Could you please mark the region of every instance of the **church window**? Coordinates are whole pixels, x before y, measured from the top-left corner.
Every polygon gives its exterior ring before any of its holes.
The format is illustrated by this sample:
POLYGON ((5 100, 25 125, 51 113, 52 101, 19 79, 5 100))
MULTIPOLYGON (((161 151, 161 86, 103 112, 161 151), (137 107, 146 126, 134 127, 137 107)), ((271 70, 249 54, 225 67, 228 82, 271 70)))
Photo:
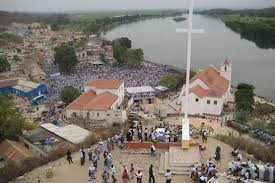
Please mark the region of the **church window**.
POLYGON ((224 71, 227 71, 227 67, 223 68, 226 70, 224 71))
POLYGON ((197 98, 194 100, 197 102, 199 102, 199 99, 197 98))

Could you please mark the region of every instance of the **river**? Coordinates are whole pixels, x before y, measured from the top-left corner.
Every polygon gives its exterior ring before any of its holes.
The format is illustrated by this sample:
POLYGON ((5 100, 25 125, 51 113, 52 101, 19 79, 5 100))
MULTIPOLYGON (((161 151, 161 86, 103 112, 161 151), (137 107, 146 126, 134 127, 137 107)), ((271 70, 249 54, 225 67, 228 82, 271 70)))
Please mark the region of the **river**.
MULTIPOLYGON (((193 20, 193 28, 202 28, 205 30, 205 34, 193 34, 192 39, 192 55, 191 68, 197 70, 211 64, 219 68, 224 59, 227 58, 232 62, 232 83, 236 85, 241 82, 246 82, 252 84, 256 87, 256 94, 275 100, 275 76, 274 72, 275 66, 275 49, 260 49, 252 42, 241 38, 240 35, 227 28, 222 21, 216 18, 208 17, 200 15, 194 15, 193 20)), ((176 28, 187 28, 188 21, 176 22, 171 18, 158 18, 138 22, 130 24, 122 25, 106 33, 105 38, 112 40, 119 37, 129 37, 132 41, 132 48, 142 48, 146 59, 158 63, 165 64, 181 68, 186 68, 186 58, 187 36, 186 34, 178 34, 175 32, 176 28)))

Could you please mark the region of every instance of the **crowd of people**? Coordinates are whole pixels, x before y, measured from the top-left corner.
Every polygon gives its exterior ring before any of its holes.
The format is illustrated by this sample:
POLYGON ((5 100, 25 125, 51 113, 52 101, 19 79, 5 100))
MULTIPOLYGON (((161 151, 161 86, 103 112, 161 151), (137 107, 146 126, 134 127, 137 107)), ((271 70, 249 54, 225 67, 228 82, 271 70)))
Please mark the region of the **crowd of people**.
POLYGON ((240 150, 235 148, 231 153, 233 158, 233 161, 229 162, 228 167, 229 172, 231 175, 246 179, 262 180, 263 181, 270 182, 274 182, 275 180, 275 167, 268 163, 265 165, 259 165, 252 163, 253 162, 249 159, 246 160, 248 161, 243 161, 243 158, 241 153, 240 150))
POLYGON ((205 183, 214 176, 215 176, 217 172, 217 168, 215 164, 212 160, 213 159, 209 158, 206 163, 207 164, 204 164, 200 162, 195 163, 191 168, 191 174, 190 176, 194 182, 205 183))
MULTIPOLYGON (((139 121, 139 124, 135 127, 136 129, 135 131, 133 125, 129 128, 127 133, 126 134, 126 140, 129 141, 137 141, 141 142, 145 141, 158 142, 179 142, 181 139, 181 135, 182 131, 181 130, 181 126, 173 125, 172 125, 167 122, 162 122, 157 126, 156 126, 149 128, 143 128, 142 124, 139 121)), ((193 129, 191 127, 190 131, 190 135, 192 135, 192 133, 193 129)))
MULTIPOLYGON (((102 179, 101 183, 106 183, 110 182, 114 183, 119 182, 117 173, 115 167, 113 163, 113 158, 111 153, 115 146, 115 145, 110 138, 106 141, 99 140, 95 147, 91 147, 87 149, 82 148, 79 150, 80 164, 82 167, 87 161, 86 157, 88 157, 88 161, 90 165, 88 169, 88 177, 89 183, 95 182, 95 179, 102 179), (100 174, 98 171, 98 162, 100 158, 104 158, 104 165, 105 167, 100 174)), ((122 169, 121 178, 123 183, 127 183, 132 182, 135 178, 137 183, 143 183, 143 174, 144 176, 143 170, 136 169, 133 163, 131 162, 129 170, 125 164, 122 169)), ((151 164, 148 169, 149 179, 149 183, 156 183, 153 165, 151 164)), ((163 176, 166 182, 167 183, 171 183, 173 173, 168 169, 167 169, 163 176)), ((69 164, 73 163, 70 149, 67 153, 67 159, 69 164)))
MULTIPOLYGON (((51 78, 47 82, 49 91, 49 95, 50 99, 58 96, 62 90, 66 87, 74 87, 79 89, 83 92, 83 85, 88 81, 94 79, 117 79, 125 81, 125 87, 150 86, 154 87, 159 85, 159 81, 164 75, 168 73, 168 68, 164 65, 146 62, 142 65, 134 68, 126 66, 127 65, 113 64, 95 65, 88 63, 84 63, 78 64, 72 73, 66 74, 62 73, 51 78)), ((59 73, 58 66, 53 64, 53 63, 49 61, 44 63, 43 69, 48 76, 55 73, 59 73)))

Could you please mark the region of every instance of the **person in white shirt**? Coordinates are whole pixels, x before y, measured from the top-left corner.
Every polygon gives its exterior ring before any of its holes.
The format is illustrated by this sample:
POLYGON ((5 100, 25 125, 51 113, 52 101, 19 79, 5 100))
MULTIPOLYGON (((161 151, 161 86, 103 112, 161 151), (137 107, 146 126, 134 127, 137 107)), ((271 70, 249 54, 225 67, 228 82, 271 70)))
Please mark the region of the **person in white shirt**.
POLYGON ((238 161, 242 161, 242 156, 240 152, 237 156, 238 161))
POLYGON ((141 170, 138 170, 135 174, 137 178, 137 183, 142 183, 142 180, 143 174, 141 170))
POLYGON ((166 172, 164 175, 166 179, 166 183, 171 183, 172 174, 170 170, 168 168, 166 172))

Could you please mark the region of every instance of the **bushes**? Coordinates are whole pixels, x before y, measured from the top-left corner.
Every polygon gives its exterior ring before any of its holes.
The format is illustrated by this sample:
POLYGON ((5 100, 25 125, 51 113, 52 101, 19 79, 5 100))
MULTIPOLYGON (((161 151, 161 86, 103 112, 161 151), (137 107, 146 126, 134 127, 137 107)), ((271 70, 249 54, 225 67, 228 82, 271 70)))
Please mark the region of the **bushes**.
POLYGON ((266 146, 256 142, 252 142, 251 140, 240 137, 236 137, 227 135, 217 135, 216 137, 217 139, 226 143, 234 147, 247 152, 250 154, 252 154, 255 158, 264 162, 268 162, 275 163, 275 154, 274 147, 266 146))
POLYGON ((233 121, 228 121, 227 124, 228 126, 233 128, 237 130, 238 131, 242 132, 243 133, 249 133, 250 129, 251 128, 247 125, 243 124, 233 121))

